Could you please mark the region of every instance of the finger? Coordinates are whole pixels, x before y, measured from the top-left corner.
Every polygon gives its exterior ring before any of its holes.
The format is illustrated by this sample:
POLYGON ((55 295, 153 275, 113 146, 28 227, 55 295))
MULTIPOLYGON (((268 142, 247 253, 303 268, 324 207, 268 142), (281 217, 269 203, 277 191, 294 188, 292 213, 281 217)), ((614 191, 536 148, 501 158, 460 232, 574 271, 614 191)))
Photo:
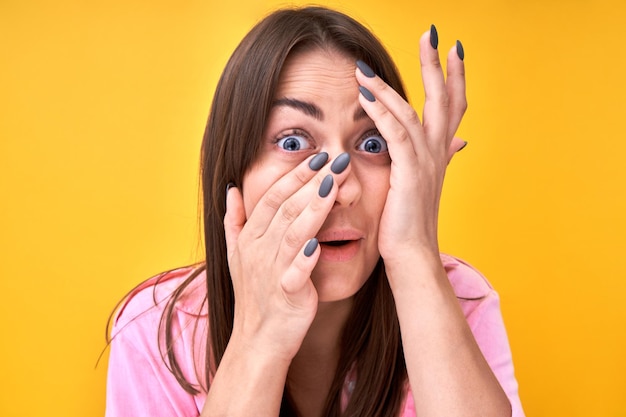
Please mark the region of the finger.
POLYGON ((454 137, 448 149, 448 165, 451 161, 451 160, 455 154, 463 149, 464 149, 467 144, 467 142, 457 137, 454 137))
POLYGON ((443 140, 441 144, 446 150, 452 137, 447 138, 449 100, 437 47, 437 42, 432 41, 438 37, 436 29, 433 24, 430 31, 423 34, 420 40, 420 58, 422 78, 424 87, 425 95, 423 122, 426 140, 430 141, 434 145, 443 140))
POLYGON ((299 253, 294 260, 281 279, 281 286, 291 302, 297 304, 307 298, 311 295, 309 291, 315 291, 310 278, 313 270, 320 256, 319 242, 316 238, 312 238, 304 244, 299 253))
POLYGON ((246 221, 246 217, 245 212, 242 195, 238 188, 229 186, 226 195, 226 211, 224 221, 225 237, 227 248, 228 258, 230 259, 236 245, 242 229, 246 221))
POLYGON ((396 153, 395 161, 400 162, 402 154, 408 158, 406 162, 413 163, 416 155, 424 145, 422 126, 418 115, 406 100, 380 78, 374 74, 370 67, 358 60, 356 75, 361 93, 360 101, 362 106, 375 123, 387 141, 396 142, 390 148, 390 155, 393 161, 396 153))
POLYGON ((317 234, 325 221, 334 204, 338 188, 334 178, 332 174, 328 174, 321 183, 318 192, 302 210, 301 212, 288 227, 284 230, 279 251, 281 256, 278 260, 289 264, 298 251, 307 239, 317 234))
MULTIPOLYGON (((403 100, 407 108, 404 109, 404 125, 396 115, 386 104, 379 100, 365 87, 361 85, 360 90, 359 101, 362 107, 375 124, 380 133, 385 139, 388 145, 388 151, 393 165, 401 167, 414 167, 417 163, 420 146, 423 146, 422 134, 420 130, 419 119, 414 110, 403 100), (412 132, 411 134, 405 125, 408 125, 412 132)), ((393 90, 388 86, 375 89, 382 96, 387 96, 387 103, 392 102, 392 106, 395 100, 388 98, 393 90)), ((399 112, 397 103, 395 112, 399 112)))
POLYGON ((448 135, 453 135, 457 130, 463 116, 467 108, 466 89, 464 58, 464 49, 460 41, 457 41, 455 46, 450 49, 447 59, 447 77, 446 86, 449 99, 449 108, 448 135))
POLYGON ((328 154, 323 152, 305 160, 295 168, 276 181, 266 192, 261 198, 253 210, 248 220, 250 233, 255 238, 262 236, 266 231, 278 211, 286 200, 308 183, 314 178, 320 168, 324 165, 328 158, 328 154))
MULTIPOLYGON (((340 186, 350 173, 351 168, 348 163, 340 172, 327 173, 319 183, 317 190, 313 195, 305 186, 285 202, 273 220, 266 234, 268 239, 280 242, 278 262, 284 265, 291 263, 305 241, 316 235, 326 220, 335 203, 340 186)), ((349 154, 345 153, 336 158, 331 167, 337 162, 349 160, 349 154)), ((312 183, 317 183, 317 176, 312 183)))

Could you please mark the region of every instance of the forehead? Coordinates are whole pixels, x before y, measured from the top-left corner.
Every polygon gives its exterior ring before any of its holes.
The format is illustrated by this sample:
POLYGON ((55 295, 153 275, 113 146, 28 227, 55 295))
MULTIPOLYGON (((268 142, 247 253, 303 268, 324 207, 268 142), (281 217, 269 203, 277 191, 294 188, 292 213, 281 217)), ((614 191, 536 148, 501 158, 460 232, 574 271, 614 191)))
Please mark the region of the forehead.
POLYGON ((282 70, 276 94, 276 98, 296 96, 307 96, 311 99, 322 98, 326 99, 334 97, 339 98, 347 95, 353 98, 358 97, 358 87, 355 76, 355 59, 339 51, 316 48, 311 50, 299 51, 288 57, 282 70))

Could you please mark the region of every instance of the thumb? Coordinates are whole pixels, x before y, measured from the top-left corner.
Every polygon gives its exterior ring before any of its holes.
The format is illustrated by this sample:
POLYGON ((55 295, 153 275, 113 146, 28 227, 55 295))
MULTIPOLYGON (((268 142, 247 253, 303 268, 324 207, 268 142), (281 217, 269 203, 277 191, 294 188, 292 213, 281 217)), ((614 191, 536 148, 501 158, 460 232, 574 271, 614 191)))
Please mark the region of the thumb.
POLYGON ((228 252, 228 258, 230 259, 233 251, 235 250, 239 235, 245 223, 246 218, 242 195, 238 188, 231 184, 229 184, 226 193, 226 211, 224 219, 225 238, 228 252))

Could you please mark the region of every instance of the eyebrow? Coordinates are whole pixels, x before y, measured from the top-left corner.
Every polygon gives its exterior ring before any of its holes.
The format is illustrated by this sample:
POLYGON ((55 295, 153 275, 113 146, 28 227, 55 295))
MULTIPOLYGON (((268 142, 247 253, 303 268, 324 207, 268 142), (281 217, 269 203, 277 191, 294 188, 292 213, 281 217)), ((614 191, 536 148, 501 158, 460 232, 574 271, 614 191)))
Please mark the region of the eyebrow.
POLYGON ((291 98, 281 98, 273 102, 273 107, 284 106, 292 108, 300 111, 304 113, 309 116, 313 117, 321 121, 324 119, 324 115, 321 109, 316 105, 312 103, 299 100, 291 98))
MULTIPOLYGON (((275 100, 272 104, 272 107, 284 106, 292 108, 299 111, 320 121, 324 121, 324 114, 320 107, 313 103, 291 98, 283 98, 275 100)), ((353 116, 353 120, 356 121, 369 117, 363 108, 360 105, 356 110, 353 116)))

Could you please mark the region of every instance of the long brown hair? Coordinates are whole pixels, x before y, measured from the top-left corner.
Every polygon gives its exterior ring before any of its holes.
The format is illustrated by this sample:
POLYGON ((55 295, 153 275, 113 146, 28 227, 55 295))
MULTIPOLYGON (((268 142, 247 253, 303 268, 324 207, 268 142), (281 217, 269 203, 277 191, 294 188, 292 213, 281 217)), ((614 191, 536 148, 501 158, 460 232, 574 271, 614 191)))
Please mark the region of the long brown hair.
MULTIPOLYGON (((216 89, 202 145, 202 163, 203 213, 206 254, 206 276, 210 337, 207 341, 204 376, 207 389, 210 375, 220 363, 233 329, 234 295, 228 267, 223 222, 225 211, 225 189, 230 181, 241 187, 243 175, 250 167, 259 153, 263 131, 274 99, 282 67, 288 56, 295 51, 310 48, 331 48, 366 63, 402 96, 406 97, 397 69, 382 45, 364 26, 344 14, 321 7, 309 7, 296 9, 285 9, 272 13, 253 28, 237 47, 226 66, 216 89)), ((383 263, 380 259, 369 279, 355 296, 355 303, 342 337, 340 361, 327 400, 325 416, 341 416, 341 394, 346 377, 352 366, 356 368, 357 380, 344 416, 396 416, 402 404, 407 379, 398 321, 392 294, 388 284, 383 263)), ((166 336, 167 364, 183 387, 190 393, 199 392, 184 377, 173 349, 175 338, 171 331, 173 307, 186 286, 200 274, 198 270, 171 298, 162 320, 166 336)), ((297 415, 286 388, 281 415, 297 415)))

